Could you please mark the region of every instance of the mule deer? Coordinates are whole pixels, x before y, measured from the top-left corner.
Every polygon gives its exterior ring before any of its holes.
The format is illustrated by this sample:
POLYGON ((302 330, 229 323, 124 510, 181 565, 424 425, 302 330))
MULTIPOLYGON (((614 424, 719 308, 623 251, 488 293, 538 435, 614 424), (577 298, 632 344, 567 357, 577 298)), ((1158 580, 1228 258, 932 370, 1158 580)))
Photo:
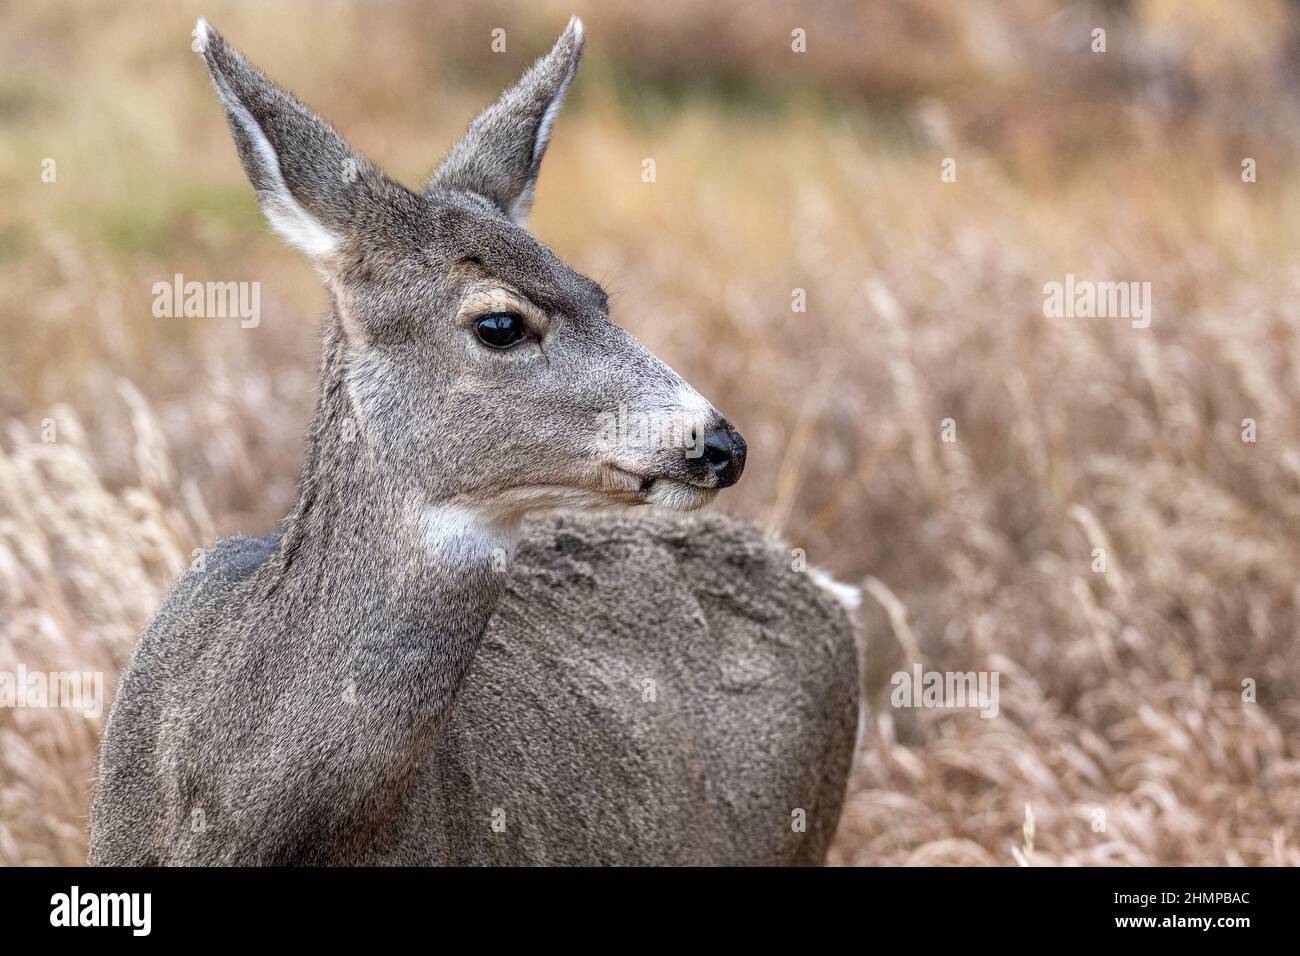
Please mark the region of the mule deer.
POLYGON ((196 33, 246 171, 273 226, 315 261, 330 292, 318 397, 296 504, 277 535, 219 541, 179 581, 144 634, 121 680, 105 735, 91 821, 91 862, 103 864, 292 863, 819 863, 836 826, 853 744, 858 695, 857 654, 847 610, 809 575, 792 572, 789 552, 760 531, 721 517, 685 516, 741 477, 747 448, 737 432, 695 390, 608 318, 606 295, 523 229, 556 112, 580 61, 583 28, 575 17, 554 47, 472 125, 420 194, 394 183, 201 21, 196 33), (596 424, 621 407, 644 410, 659 425, 699 440, 675 443, 611 434, 596 424), (626 508, 520 522, 537 510, 659 504, 645 520, 626 508))

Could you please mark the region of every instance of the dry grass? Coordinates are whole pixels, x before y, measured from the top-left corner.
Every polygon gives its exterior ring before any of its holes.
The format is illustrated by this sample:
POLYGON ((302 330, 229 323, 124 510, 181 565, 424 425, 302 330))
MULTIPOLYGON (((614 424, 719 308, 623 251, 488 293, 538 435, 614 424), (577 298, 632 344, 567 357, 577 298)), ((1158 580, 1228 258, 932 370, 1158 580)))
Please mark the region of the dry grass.
MULTIPOLYGON (((896 3, 874 20, 847 4, 818 5, 805 62, 787 53, 790 21, 774 4, 746 17, 728 8, 703 26, 671 3, 602 5, 588 16, 593 56, 549 153, 533 225, 542 239, 614 290, 617 317, 725 409, 751 441, 751 470, 724 507, 775 526, 841 579, 866 581, 872 716, 831 861, 846 864, 1300 864, 1300 578, 1300 338, 1292 306, 1300 286, 1292 210, 1300 197, 1294 116, 1280 105, 1295 24, 1280 3, 1224 20, 1215 4, 1132 3, 1133 17, 1031 1, 1002 6, 896 3), (918 658, 932 670, 998 670, 1000 716, 890 708, 888 675, 918 658), (1152 282, 1156 319, 1145 331, 1121 319, 1044 319, 1042 284, 1066 276, 1152 282), (1091 61, 1073 26, 1105 20, 1115 56, 1091 61), (1260 182, 1240 182, 1241 156, 1259 159, 1260 182), (939 161, 957 158, 958 182, 940 183, 939 161), (656 158, 658 182, 639 182, 644 156, 656 158), (791 313, 791 289, 807 290, 808 312, 791 313), (1258 422, 1258 442, 1241 441, 1242 419, 1258 422), (940 442, 940 421, 952 418, 958 441, 940 442), (1107 550, 1107 572, 1090 570, 1096 547, 1107 550), (1257 702, 1242 701, 1244 679, 1257 683, 1257 702)), ((269 529, 290 504, 311 396, 321 292, 309 269, 262 227, 206 81, 184 42, 195 12, 127 5, 96 23, 58 5, 5 9, 0 90, 0 343, 0 670, 116 670, 191 550, 222 534, 269 529), (262 281, 262 326, 150 316, 151 284, 178 271, 190 278, 262 281), (58 160, 58 183, 40 183, 41 158, 58 160)), ((337 4, 327 17, 211 5, 202 11, 402 179, 418 180, 471 114, 563 20, 559 6, 450 15, 399 3, 374 16, 337 4), (485 36, 487 24, 512 30, 507 58, 467 55, 463 36, 485 36), (354 48, 345 31, 365 28, 369 43, 354 48)), ((99 723, 59 710, 0 710, 0 863, 78 863, 85 852, 84 817, 99 723)))

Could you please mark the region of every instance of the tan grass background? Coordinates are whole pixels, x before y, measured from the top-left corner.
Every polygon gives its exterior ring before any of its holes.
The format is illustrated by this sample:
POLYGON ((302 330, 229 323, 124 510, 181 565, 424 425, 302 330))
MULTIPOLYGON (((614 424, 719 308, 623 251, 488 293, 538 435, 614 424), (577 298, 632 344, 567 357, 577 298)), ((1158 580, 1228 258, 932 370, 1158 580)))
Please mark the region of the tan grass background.
MULTIPOLYGON (((110 684, 160 597, 195 549, 221 534, 268 531, 290 505, 312 393, 323 292, 310 267, 265 228, 187 33, 201 13, 401 180, 419 182, 481 106, 547 45, 575 8, 588 22, 589 56, 548 152, 532 226, 541 239, 613 291, 616 316, 732 416, 751 443, 750 470, 721 507, 779 529, 815 563, 866 587, 871 717, 831 862, 843 864, 1300 864, 1300 612, 1300 342, 1296 320, 1298 12, 1285 2, 822 2, 817 4, 547 1, 533 4, 125 2, 107 6, 22 0, 0 7, 0 671, 104 670, 110 684), (888 675, 918 659, 931 670, 996 670, 1001 676, 1000 716, 890 708, 888 675), (179 272, 188 279, 261 282, 263 323, 152 317, 152 284, 179 272), (1152 282, 1155 321, 1044 318, 1042 285, 1065 277, 1152 282), (489 53, 491 28, 507 29, 507 53, 489 53), (807 30, 808 53, 790 52, 793 28, 807 30), (1107 29, 1107 53, 1088 49, 1095 26, 1107 29), (640 182, 642 158, 656 159, 657 182, 640 182), (1242 158, 1257 160, 1258 182, 1242 183, 1242 158), (940 182, 943 158, 956 159, 957 183, 940 182), (792 289, 806 289, 808 312, 791 312, 792 289), (1093 548, 1106 549, 1108 571, 1091 571, 1093 548), (1244 418, 1257 422, 1258 441, 1242 442, 1244 418), (954 420, 957 442, 940 441, 942 420, 954 420), (41 181, 44 159, 56 160, 56 182, 41 181)), ((59 710, 1 709, 0 714, 0 864, 81 863, 99 723, 59 710)))

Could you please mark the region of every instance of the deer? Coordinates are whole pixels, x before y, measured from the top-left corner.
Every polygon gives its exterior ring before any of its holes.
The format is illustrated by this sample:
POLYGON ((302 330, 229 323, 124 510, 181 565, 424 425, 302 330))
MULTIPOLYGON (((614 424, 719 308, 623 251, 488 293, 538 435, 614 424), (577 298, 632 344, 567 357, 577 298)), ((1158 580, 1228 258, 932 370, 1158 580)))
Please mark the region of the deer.
POLYGON ((229 537, 206 548, 167 595, 123 668, 103 738, 89 821, 89 862, 96 865, 821 865, 843 804, 859 713, 859 655, 851 587, 800 569, 779 537, 703 507, 742 477, 748 446, 729 420, 610 317, 608 296, 526 230, 540 164, 583 51, 583 25, 575 16, 550 51, 475 119, 420 192, 398 185, 201 19, 194 32, 247 176, 273 229, 310 258, 328 290, 317 395, 294 506, 273 535, 229 537), (638 409, 658 427, 613 434, 619 409, 638 409))

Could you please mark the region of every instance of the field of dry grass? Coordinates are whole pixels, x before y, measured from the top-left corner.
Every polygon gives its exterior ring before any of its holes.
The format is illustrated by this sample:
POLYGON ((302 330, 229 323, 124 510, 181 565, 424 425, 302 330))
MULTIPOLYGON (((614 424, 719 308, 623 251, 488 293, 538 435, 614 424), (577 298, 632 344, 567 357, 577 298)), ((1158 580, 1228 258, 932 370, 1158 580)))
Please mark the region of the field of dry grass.
MULTIPOLYGON (((840 579, 864 583, 871 715, 831 862, 842 864, 1300 864, 1300 351, 1295 90, 1298 14, 1283 2, 937 3, 716 5, 705 21, 686 2, 489 4, 465 13, 426 4, 149 4, 131 1, 88 15, 66 2, 0 7, 0 670, 116 671, 190 551, 223 534, 269 530, 290 505, 313 388, 322 290, 310 267, 265 228, 187 33, 200 12, 400 179, 418 182, 480 107, 550 40, 574 8, 588 21, 589 57, 549 149, 532 224, 537 236, 613 292, 616 317, 729 414, 751 443, 747 477, 720 506, 777 529, 840 579), (998 672, 999 715, 890 707, 890 675, 920 661, 926 670, 998 672), (262 323, 153 317, 151 286, 173 276, 262 283, 262 323), (1078 278, 1151 282, 1153 319, 1044 317, 1043 285, 1078 278), (507 53, 487 52, 491 27, 507 28, 507 53), (1107 28, 1107 53, 1088 49, 1094 25, 1107 28), (790 52, 792 28, 808 30, 808 53, 790 52), (640 181, 644 157, 656 159, 657 182, 640 181), (1242 158, 1257 161, 1258 181, 1242 182, 1242 158), (807 312, 791 311, 793 289, 806 290, 807 312), (956 182, 941 181, 943 159, 955 159, 956 182)), ((0 864, 80 863, 100 723, 64 710, 0 708, 0 864)))

